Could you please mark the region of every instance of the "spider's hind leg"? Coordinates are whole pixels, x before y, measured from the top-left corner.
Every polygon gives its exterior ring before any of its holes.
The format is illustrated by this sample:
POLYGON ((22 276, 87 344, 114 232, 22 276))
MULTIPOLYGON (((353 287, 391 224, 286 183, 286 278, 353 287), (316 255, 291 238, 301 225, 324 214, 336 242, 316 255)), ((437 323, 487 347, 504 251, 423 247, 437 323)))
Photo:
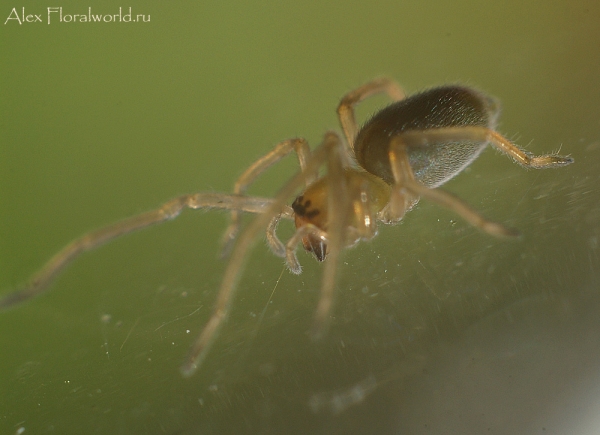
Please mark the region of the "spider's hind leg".
MULTIPOLYGON (((508 228, 501 224, 487 219, 461 199, 439 188, 429 188, 416 180, 409 161, 407 150, 409 145, 420 146, 425 146, 430 143, 477 140, 486 141, 488 136, 477 136, 483 128, 475 127, 451 127, 425 131, 413 131, 396 136, 391 141, 389 153, 390 162, 395 181, 391 203, 410 197, 414 202, 421 196, 456 213, 472 225, 491 235, 499 237, 514 237, 519 235, 518 231, 508 228)), ((404 212, 400 205, 399 212, 404 212)))
POLYGON ((510 157, 516 162, 522 166, 529 168, 540 169, 552 168, 565 166, 574 162, 574 159, 568 156, 562 156, 555 154, 551 154, 536 156, 521 149, 510 141, 495 131, 488 130, 488 139, 492 145, 510 157))
POLYGON ((389 156, 396 185, 395 192, 407 191, 416 197, 422 196, 457 213, 471 224, 492 235, 512 237, 519 235, 518 231, 506 227, 501 224, 488 220, 457 197, 440 189, 431 189, 418 182, 415 178, 409 163, 407 151, 409 147, 425 147, 431 144, 470 142, 489 143, 510 157, 521 166, 537 169, 554 168, 568 165, 575 161, 570 157, 553 154, 536 156, 521 149, 494 130, 481 126, 469 125, 467 126, 455 126, 425 130, 404 132, 393 138, 390 145, 389 156))

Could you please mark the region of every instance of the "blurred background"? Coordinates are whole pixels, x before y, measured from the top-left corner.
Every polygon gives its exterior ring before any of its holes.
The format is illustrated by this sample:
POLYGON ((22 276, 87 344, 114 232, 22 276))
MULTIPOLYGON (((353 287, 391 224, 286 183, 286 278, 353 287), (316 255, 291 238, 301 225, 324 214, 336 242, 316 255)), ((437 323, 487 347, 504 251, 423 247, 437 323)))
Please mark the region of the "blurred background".
MULTIPOLYGON (((87 231, 155 207, 174 196, 197 191, 227 192, 247 166, 283 139, 302 135, 315 147, 326 130, 338 127, 335 109, 342 94, 381 74, 396 78, 409 93, 446 83, 467 83, 501 99, 503 109, 498 131, 535 154, 559 151, 576 159, 572 166, 548 171, 524 170, 491 148, 446 187, 489 217, 522 231, 520 241, 500 241, 479 232, 451 213, 423 200, 399 225, 380 228, 380 237, 344 252, 329 334, 316 344, 307 337, 318 298, 322 265, 300 252, 304 273, 293 277, 260 241, 253 250, 228 322, 198 374, 184 380, 177 371, 193 339, 209 317, 225 263, 217 258, 219 239, 226 225, 225 213, 188 211, 175 221, 128 236, 81 257, 56 280, 50 293, 0 315, 0 433, 212 434, 413 434, 591 434, 600 431, 600 299, 599 295, 600 177, 600 3, 590 0, 477 2, 473 1, 279 2, 119 2, 86 3, 64 0, 48 22, 48 6, 6 2, 1 8, 0 135, 0 291, 7 292, 24 281, 65 244, 87 231), (129 11, 142 22, 68 22, 76 14, 125 15, 129 11), (22 22, 23 15, 39 15, 43 22, 22 22)), ((250 193, 272 196, 296 169, 295 159, 290 157, 263 176, 250 193)), ((363 120, 388 101, 376 97, 360 106, 359 119, 363 120)), ((292 234, 289 226, 281 224, 281 237, 292 234)))

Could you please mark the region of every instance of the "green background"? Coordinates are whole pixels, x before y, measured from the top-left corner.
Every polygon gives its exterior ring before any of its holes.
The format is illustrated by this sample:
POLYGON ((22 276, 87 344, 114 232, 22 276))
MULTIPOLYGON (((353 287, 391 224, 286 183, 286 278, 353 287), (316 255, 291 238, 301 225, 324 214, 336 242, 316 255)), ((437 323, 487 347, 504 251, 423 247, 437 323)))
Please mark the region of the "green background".
MULTIPOLYGON (((446 187, 489 217, 521 230, 521 241, 500 241, 477 231, 451 213, 423 201, 399 225, 381 228, 379 237, 344 253, 331 328, 325 339, 313 344, 307 335, 316 306, 322 266, 301 252, 304 274, 293 277, 261 242, 253 249, 230 319, 199 373, 184 380, 177 370, 192 340, 208 318, 225 265, 215 255, 226 220, 222 212, 187 212, 176 221, 123 238, 82 257, 58 278, 49 294, 0 315, 0 432, 142 434, 313 433, 584 433, 600 411, 598 364, 600 177, 600 5, 593 0, 480 2, 462 1, 240 2, 62 2, 63 15, 83 13, 115 14, 120 6, 150 17, 147 23, 70 23, 47 20, 47 4, 4 3, 0 10, 0 289, 7 291, 23 282, 60 248, 84 232, 152 208, 176 195, 197 191, 229 191, 242 170, 281 140, 303 135, 315 146, 327 129, 338 128, 335 109, 341 95, 380 74, 396 78, 409 93, 447 82, 473 85, 499 98, 504 106, 499 131, 536 154, 555 151, 574 156, 576 164, 558 170, 526 171, 491 149, 446 187), (6 22, 13 7, 42 16, 43 23, 6 22)), ((251 193, 272 196, 297 166, 291 157, 260 178, 251 193)), ((360 107, 361 120, 387 101, 378 97, 360 107)))

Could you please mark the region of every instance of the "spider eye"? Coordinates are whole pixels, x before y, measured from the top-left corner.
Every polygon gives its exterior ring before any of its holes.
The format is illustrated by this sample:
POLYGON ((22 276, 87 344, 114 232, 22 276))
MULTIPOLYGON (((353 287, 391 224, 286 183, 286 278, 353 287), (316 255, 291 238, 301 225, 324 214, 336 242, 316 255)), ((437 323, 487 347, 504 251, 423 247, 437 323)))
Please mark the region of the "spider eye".
POLYGON ((312 252, 318 261, 324 261, 327 255, 327 245, 326 241, 322 238, 313 234, 310 234, 302 238, 303 245, 306 251, 312 252))

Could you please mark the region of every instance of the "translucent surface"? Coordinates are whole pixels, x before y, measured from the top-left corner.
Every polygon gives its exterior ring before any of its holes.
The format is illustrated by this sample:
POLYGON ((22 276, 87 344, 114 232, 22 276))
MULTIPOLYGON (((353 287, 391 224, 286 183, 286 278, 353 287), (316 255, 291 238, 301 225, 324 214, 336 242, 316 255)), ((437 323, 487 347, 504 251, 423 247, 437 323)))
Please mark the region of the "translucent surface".
MULTIPOLYGON (((199 2, 187 5, 150 1, 131 4, 133 13, 151 15, 150 23, 47 23, 46 6, 27 6, 24 14, 41 15, 43 23, 3 24, 0 83, 0 290, 22 283, 64 244, 86 231, 151 208, 176 195, 196 191, 227 191, 244 168, 281 139, 302 135, 315 145, 328 128, 337 128, 335 106, 342 94, 377 75, 390 74, 411 92, 441 83, 457 82, 475 86, 499 98, 503 105, 499 130, 534 153, 558 150, 575 158, 575 164, 558 170, 526 171, 489 149, 465 172, 445 186, 486 215, 519 229, 524 236, 517 242, 499 241, 480 233, 451 214, 423 201, 399 226, 382 228, 377 239, 344 253, 334 315, 328 336, 316 344, 307 335, 317 301, 321 266, 303 254, 304 274, 292 277, 260 242, 254 250, 230 319, 201 372, 184 381, 177 370, 193 338, 208 318, 224 265, 215 256, 225 221, 222 213, 187 213, 176 221, 122 239, 81 258, 60 277, 49 294, 0 316, 0 432, 141 434, 322 433, 593 434, 600 428, 599 248, 600 226, 600 80, 600 8, 596 1, 508 2, 346 2, 243 5, 227 2, 199 2)), ((264 176, 252 192, 272 195, 296 166, 292 158, 264 176)), ((113 14, 129 5, 109 2, 92 6, 92 13, 113 14)), ((63 15, 86 14, 89 4, 63 2, 63 15)), ((358 113, 363 119, 385 99, 366 104, 358 113)), ((4 23, 13 5, 1 9, 4 23)))

